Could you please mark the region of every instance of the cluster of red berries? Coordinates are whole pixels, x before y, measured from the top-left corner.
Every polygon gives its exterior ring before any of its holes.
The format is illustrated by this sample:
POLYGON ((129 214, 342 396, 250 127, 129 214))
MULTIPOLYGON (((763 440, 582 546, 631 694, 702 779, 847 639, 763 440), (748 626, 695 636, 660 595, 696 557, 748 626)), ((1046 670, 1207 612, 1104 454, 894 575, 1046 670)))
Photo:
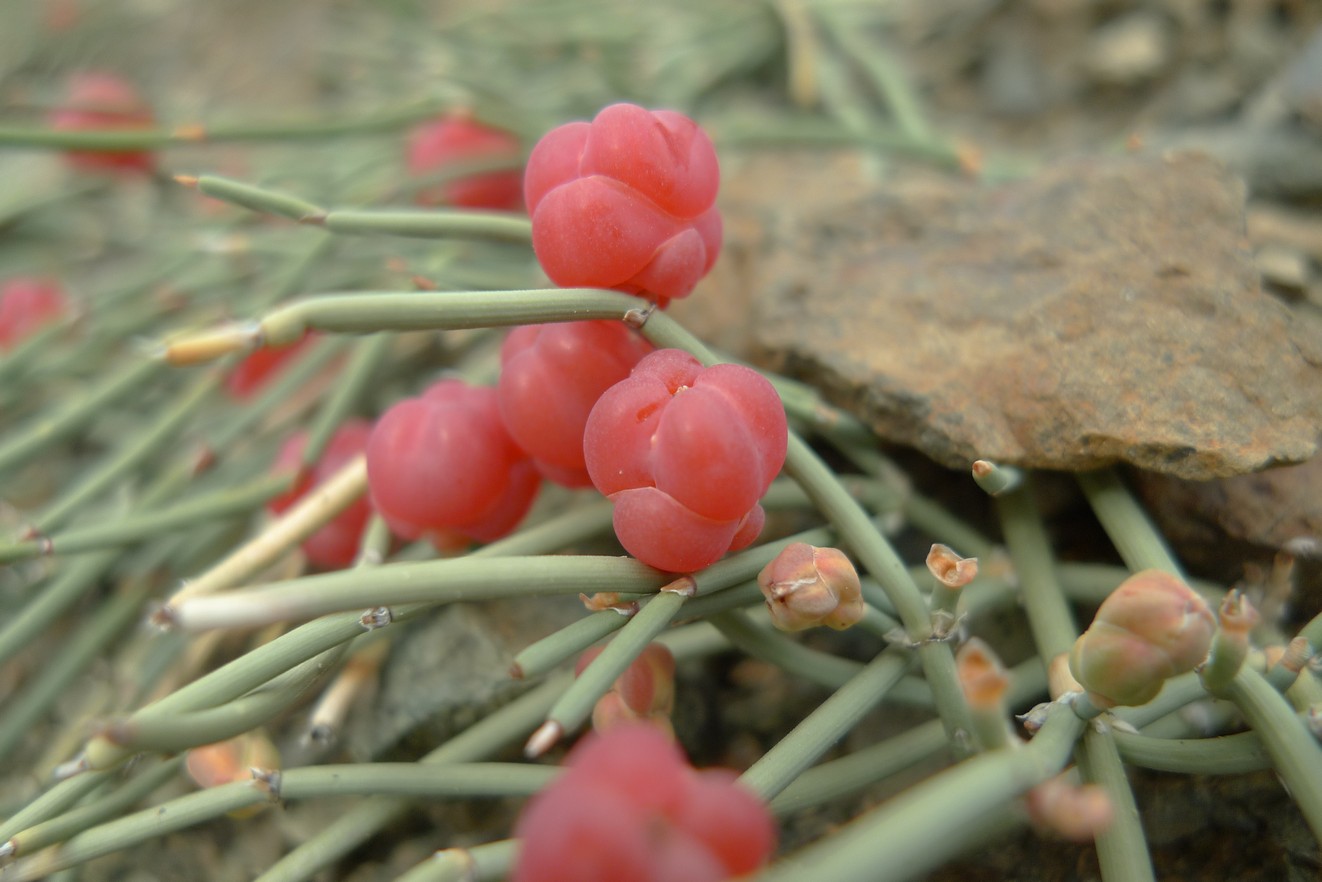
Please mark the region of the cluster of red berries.
MULTIPOLYGON (((515 328, 502 346, 499 386, 485 390, 450 379, 392 407, 378 420, 365 449, 371 502, 399 536, 430 539, 442 547, 496 539, 513 529, 531 505, 542 477, 569 487, 593 486, 613 501, 615 533, 627 551, 649 565, 671 572, 693 572, 754 541, 765 519, 758 502, 786 458, 787 424, 781 401, 770 383, 750 369, 730 364, 705 368, 689 354, 676 350, 653 351, 649 343, 620 322, 588 321, 515 328)), ((677 113, 621 104, 605 108, 592 123, 571 123, 550 132, 533 150, 523 183, 537 257, 557 284, 608 287, 653 298, 661 305, 687 294, 713 264, 721 242, 721 222, 714 205, 719 173, 712 143, 693 121, 677 113)), ((409 164, 418 170, 517 148, 511 136, 456 116, 425 126, 414 134, 409 164)), ((489 177, 451 184, 443 198, 452 204, 495 206, 495 194, 509 181, 489 177)))
POLYGON ((586 736, 570 754, 564 774, 531 801, 520 817, 515 832, 522 842, 511 879, 517 882, 716 882, 750 873, 765 863, 775 846, 776 828, 765 806, 735 782, 733 772, 713 769, 694 771, 676 746, 660 729, 645 725, 621 725, 603 734, 586 736))

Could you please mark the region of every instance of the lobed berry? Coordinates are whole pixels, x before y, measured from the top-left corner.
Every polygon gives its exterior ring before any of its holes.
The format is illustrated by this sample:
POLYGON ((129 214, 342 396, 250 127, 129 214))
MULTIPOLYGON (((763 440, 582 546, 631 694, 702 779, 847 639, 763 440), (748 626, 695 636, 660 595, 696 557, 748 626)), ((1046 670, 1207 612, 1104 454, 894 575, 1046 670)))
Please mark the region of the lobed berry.
POLYGON ((584 457, 584 431, 590 411, 606 390, 629 375, 630 371, 653 347, 623 323, 608 321, 586 321, 517 327, 508 334, 501 349, 501 372, 497 388, 501 416, 513 440, 532 457, 539 470, 549 479, 569 487, 591 486, 584 457))
MULTIPOLYGON (((510 132, 482 124, 464 115, 457 114, 423 124, 412 131, 407 148, 407 168, 411 175, 419 176, 469 161, 504 155, 517 155, 521 148, 518 139, 510 132)), ((473 174, 418 191, 417 200, 422 205, 449 205, 472 209, 517 210, 522 202, 522 184, 520 171, 510 170, 473 174)))
MULTIPOLYGON (((150 129, 156 124, 149 106, 128 82, 113 74, 105 72, 87 72, 74 75, 69 82, 64 106, 52 112, 49 119, 50 125, 57 130, 74 131, 118 129, 150 129)), ((134 172, 151 173, 155 168, 155 156, 148 150, 85 150, 73 149, 65 152, 68 163, 78 169, 97 172, 134 172)))
MULTIPOLYGON (((302 455, 307 442, 307 432, 298 432, 286 440, 277 456, 274 468, 278 470, 300 469, 299 477, 291 489, 268 503, 268 509, 277 514, 283 513, 317 485, 330 478, 346 464, 365 451, 372 428, 369 422, 362 420, 350 420, 341 425, 332 436, 321 458, 311 470, 301 468, 302 455)), ((363 532, 372 509, 368 498, 364 495, 355 501, 305 541, 302 548, 307 560, 315 566, 329 569, 346 567, 355 560, 363 532)))
POLYGON ((754 871, 765 863, 775 846, 776 828, 765 806, 735 782, 733 773, 725 770, 693 771, 676 745, 651 726, 622 725, 600 735, 589 735, 570 753, 565 773, 527 805, 514 831, 522 842, 512 881, 523 882, 718 882, 754 871))
POLYGON ((774 626, 783 631, 796 631, 823 625, 842 631, 863 619, 865 607, 861 594, 861 584, 856 570, 846 555, 838 549, 830 547, 820 548, 799 541, 786 546, 758 574, 757 581, 763 594, 774 626))
POLYGON ((710 139, 695 122, 680 113, 664 110, 652 111, 625 102, 604 108, 591 123, 575 122, 554 129, 541 139, 530 155, 524 179, 524 198, 532 219, 533 247, 547 276, 558 285, 602 287, 652 297, 663 309, 671 299, 687 296, 716 261, 722 242, 722 224, 715 203, 719 182, 719 165, 710 139))
POLYGON ((531 460, 515 444, 501 422, 495 389, 470 386, 459 380, 445 380, 433 385, 420 396, 397 403, 378 419, 367 448, 368 482, 374 505, 397 534, 410 540, 426 537, 445 548, 475 540, 488 543, 509 533, 529 510, 541 480, 531 460))
POLYGON ((47 324, 69 313, 69 306, 59 285, 53 280, 34 277, 14 277, 5 282, 0 288, 0 351, 11 348, 47 324))
POLYGON ((613 521, 618 540, 640 561, 669 572, 690 572, 709 565, 727 552, 749 545, 761 530, 764 515, 758 501, 785 462, 788 432, 784 408, 772 385, 756 371, 737 365, 723 364, 705 368, 691 354, 678 350, 659 350, 642 359, 627 378, 604 393, 588 418, 584 436, 585 461, 594 486, 614 503, 613 521))

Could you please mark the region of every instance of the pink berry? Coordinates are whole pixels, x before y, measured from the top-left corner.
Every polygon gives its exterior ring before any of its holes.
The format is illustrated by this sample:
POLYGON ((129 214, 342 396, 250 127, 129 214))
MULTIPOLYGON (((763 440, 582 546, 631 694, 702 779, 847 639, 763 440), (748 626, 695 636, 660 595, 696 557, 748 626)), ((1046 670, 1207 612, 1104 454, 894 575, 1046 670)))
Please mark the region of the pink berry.
POLYGON ((694 772, 667 736, 651 726, 622 724, 601 735, 589 735, 570 753, 565 774, 528 804, 514 831, 522 842, 512 880, 522 882, 718 882, 753 871, 765 863, 775 846, 776 828, 764 805, 734 782, 732 773, 721 771, 694 772))
MULTIPOLYGON (((414 130, 408 142, 407 167, 412 176, 420 176, 466 162, 505 155, 517 156, 521 150, 518 139, 509 132, 488 126, 462 115, 455 115, 423 124, 414 130)), ((515 170, 475 174, 419 191, 416 201, 425 205, 450 205, 467 208, 499 210, 518 210, 522 197, 521 173, 515 170)))
POLYGON ((615 502, 614 521, 617 537, 628 551, 644 563, 672 572, 689 572, 712 563, 730 549, 745 547, 756 537, 764 517, 758 501, 783 464, 787 446, 787 424, 781 401, 770 383, 754 371, 734 364, 705 368, 689 354, 678 350, 661 350, 641 360, 628 378, 605 392, 590 415, 584 434, 585 463, 596 488, 615 502))
POLYGON ((411 539, 427 536, 447 545, 460 537, 488 542, 510 531, 529 509, 539 484, 534 467, 509 436, 501 422, 494 389, 472 386, 457 380, 444 380, 430 387, 421 397, 399 402, 382 415, 373 430, 367 451, 368 480, 374 504, 398 535, 411 539))
POLYGON ((0 288, 0 350, 11 348, 43 326, 67 314, 70 310, 60 287, 54 280, 32 277, 15 277, 5 282, 0 288))
POLYGON ((546 274, 558 285, 604 287, 651 297, 663 308, 672 299, 686 296, 714 264, 722 243, 722 224, 715 206, 720 170, 711 140, 691 119, 673 111, 651 111, 623 102, 603 109, 591 123, 574 122, 550 131, 533 149, 524 178, 524 197, 533 221, 533 247, 546 274))
MULTIPOLYGON (((49 121, 53 128, 66 131, 150 129, 156 124, 149 106, 128 82, 113 74, 105 72, 88 72, 71 76, 64 106, 52 112, 49 121)), ((103 150, 68 150, 65 154, 70 164, 82 170, 100 172, 132 172, 151 173, 155 167, 155 157, 149 150, 103 150)))
MULTIPOLYGON (((305 541, 302 548, 309 562, 321 568, 343 568, 352 563, 357 555, 360 539, 371 512, 371 503, 363 495, 305 541)), ((372 426, 365 420, 350 420, 339 427, 333 435, 321 458, 311 470, 303 470, 292 488, 284 494, 270 501, 267 506, 275 513, 284 513, 315 486, 330 478, 347 463, 365 451, 372 426)), ((307 439, 307 432, 298 432, 285 441, 275 462, 275 470, 299 468, 307 439)))
POLYGON ((241 360, 226 379, 225 389, 234 399, 243 400, 251 397, 283 370, 288 367, 297 355, 314 339, 315 335, 307 335, 294 344, 280 347, 263 347, 255 350, 241 360))
POLYGON ((518 327, 511 331, 501 348, 501 375, 497 387, 501 415, 510 434, 549 479, 571 487, 591 486, 583 454, 583 435, 589 413, 603 392, 624 378, 653 347, 621 322, 590 321, 518 327))

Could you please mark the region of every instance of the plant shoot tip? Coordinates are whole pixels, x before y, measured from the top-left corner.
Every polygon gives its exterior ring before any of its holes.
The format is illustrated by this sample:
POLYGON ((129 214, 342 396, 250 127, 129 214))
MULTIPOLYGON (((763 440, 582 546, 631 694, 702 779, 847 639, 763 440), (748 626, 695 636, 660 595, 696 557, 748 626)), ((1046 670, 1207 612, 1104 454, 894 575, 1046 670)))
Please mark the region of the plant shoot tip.
POLYGON ((554 720, 547 720, 529 738, 524 750, 525 756, 530 759, 538 758, 545 753, 559 741, 564 736, 564 728, 560 723, 554 720))

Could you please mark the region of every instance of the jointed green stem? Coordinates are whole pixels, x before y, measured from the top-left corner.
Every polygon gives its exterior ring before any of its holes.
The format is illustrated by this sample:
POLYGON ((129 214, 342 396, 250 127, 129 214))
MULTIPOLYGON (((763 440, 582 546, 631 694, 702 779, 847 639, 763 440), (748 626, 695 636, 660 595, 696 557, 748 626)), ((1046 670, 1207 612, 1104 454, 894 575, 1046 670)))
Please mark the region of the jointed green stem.
POLYGON ((1097 835, 1095 841, 1103 879, 1118 882, 1140 882, 1156 879, 1133 793, 1115 742, 1108 733, 1090 726, 1076 748, 1076 757, 1085 780, 1102 787, 1111 802, 1112 822, 1097 835))
POLYGON ((396 882, 488 882, 506 878, 512 867, 517 853, 518 840, 505 839, 463 849, 455 848, 439 851, 426 861, 396 879, 396 882))
POLYGON ((1060 654, 1069 652, 1078 634, 1073 618, 1057 580, 1050 546, 1046 531, 1031 495, 1031 485, 1024 481, 1018 488, 995 497, 1002 527, 1021 587, 1024 603, 1035 642, 1044 663, 1049 663, 1060 654))
POLYGON ((1096 515, 1126 564, 1133 570, 1158 569, 1183 577, 1182 569, 1149 519, 1112 468, 1080 473, 1076 477, 1096 515))

